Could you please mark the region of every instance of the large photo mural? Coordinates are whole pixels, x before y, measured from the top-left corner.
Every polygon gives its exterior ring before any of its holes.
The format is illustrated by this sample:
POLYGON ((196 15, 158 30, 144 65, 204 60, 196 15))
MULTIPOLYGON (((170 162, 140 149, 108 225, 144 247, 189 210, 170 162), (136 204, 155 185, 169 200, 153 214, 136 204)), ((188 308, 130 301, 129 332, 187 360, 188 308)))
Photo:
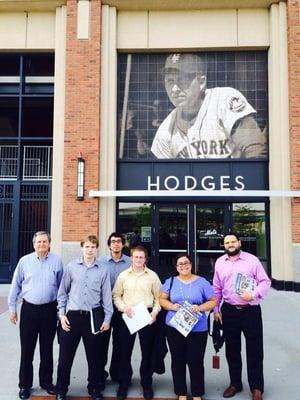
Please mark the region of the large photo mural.
POLYGON ((267 54, 262 51, 229 52, 125 54, 118 54, 118 158, 124 160, 187 159, 201 160, 248 159, 268 159, 268 136, 267 121, 268 117, 267 54))

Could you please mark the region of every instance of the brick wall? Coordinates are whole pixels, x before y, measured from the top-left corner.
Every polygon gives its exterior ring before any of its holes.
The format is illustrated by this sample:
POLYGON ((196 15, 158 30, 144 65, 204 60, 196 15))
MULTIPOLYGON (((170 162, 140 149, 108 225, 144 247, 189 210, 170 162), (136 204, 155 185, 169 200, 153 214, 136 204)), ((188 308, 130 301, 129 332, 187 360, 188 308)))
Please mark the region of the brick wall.
POLYGON ((97 199, 89 199, 88 192, 92 189, 99 189, 99 164, 100 116, 100 32, 101 0, 91 0, 90 27, 90 36, 88 40, 80 40, 76 39, 77 0, 67 0, 67 32, 66 55, 66 85, 65 138, 64 143, 65 147, 64 162, 64 188, 63 219, 63 241, 78 241, 85 235, 90 233, 98 234, 99 218, 99 205, 97 199), (81 151, 85 160, 85 201, 76 201, 77 177, 77 156, 81 151))
MULTIPOLYGON (((291 190, 300 190, 300 7, 299 0, 294 1, 287 1, 288 33, 289 68, 289 92, 290 136, 291 168, 291 190)), ((300 243, 300 199, 292 199, 292 235, 293 243, 300 243)))

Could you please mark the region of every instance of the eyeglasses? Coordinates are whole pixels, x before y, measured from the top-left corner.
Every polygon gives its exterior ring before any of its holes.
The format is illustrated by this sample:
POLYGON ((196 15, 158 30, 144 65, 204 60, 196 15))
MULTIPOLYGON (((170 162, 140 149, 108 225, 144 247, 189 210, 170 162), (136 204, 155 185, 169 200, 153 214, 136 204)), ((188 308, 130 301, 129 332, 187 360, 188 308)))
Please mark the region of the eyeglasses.
POLYGON ((116 240, 112 239, 110 242, 111 244, 115 244, 122 243, 122 240, 120 239, 114 239, 116 240))
POLYGON ((187 261, 188 262, 181 263, 179 263, 175 266, 178 267, 183 267, 191 264, 191 263, 187 261))

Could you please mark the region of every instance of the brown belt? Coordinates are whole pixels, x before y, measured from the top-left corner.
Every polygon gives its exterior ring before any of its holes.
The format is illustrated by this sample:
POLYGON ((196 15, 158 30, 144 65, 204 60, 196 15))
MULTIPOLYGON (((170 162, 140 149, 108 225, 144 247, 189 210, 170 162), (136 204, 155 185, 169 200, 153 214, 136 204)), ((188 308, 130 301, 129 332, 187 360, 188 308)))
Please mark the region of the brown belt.
POLYGON ((237 310, 241 310, 249 307, 251 305, 247 304, 243 304, 239 305, 234 305, 234 306, 237 310))
POLYGON ((237 304, 233 305, 229 303, 225 302, 225 304, 238 310, 242 310, 250 307, 250 305, 248 304, 237 304))

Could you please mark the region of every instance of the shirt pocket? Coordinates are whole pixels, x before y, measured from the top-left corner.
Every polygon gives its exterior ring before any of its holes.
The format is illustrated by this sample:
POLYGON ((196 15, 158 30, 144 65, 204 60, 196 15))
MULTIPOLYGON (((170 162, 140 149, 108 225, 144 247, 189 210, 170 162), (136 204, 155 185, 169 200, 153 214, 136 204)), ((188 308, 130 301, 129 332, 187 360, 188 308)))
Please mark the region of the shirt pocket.
POLYGON ((46 276, 46 281, 45 283, 50 286, 57 286, 56 271, 54 270, 48 270, 46 276))
POLYGON ((93 280, 92 279, 90 286, 92 290, 96 292, 100 292, 101 285, 101 281, 100 278, 98 278, 93 280))

